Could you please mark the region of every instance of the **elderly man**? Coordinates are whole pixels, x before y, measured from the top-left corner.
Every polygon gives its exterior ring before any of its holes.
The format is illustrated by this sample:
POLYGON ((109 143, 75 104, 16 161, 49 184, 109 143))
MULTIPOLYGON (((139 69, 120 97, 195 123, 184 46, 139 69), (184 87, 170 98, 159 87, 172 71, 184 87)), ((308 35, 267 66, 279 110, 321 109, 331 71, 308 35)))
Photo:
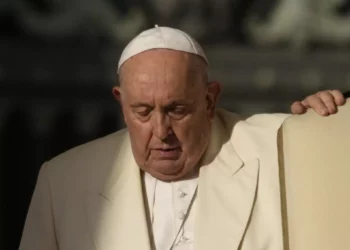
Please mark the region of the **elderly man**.
MULTIPOLYGON (((199 249, 231 249, 254 250, 258 249, 279 250, 283 249, 277 151, 277 131, 287 115, 258 115, 245 119, 223 110, 215 109, 221 85, 217 82, 209 82, 207 74, 208 61, 202 49, 196 41, 180 30, 158 26, 143 32, 129 43, 123 52, 118 65, 120 85, 113 88, 113 94, 121 104, 127 128, 105 137, 75 148, 47 162, 42 166, 29 210, 20 247, 21 250, 71 250, 75 249, 94 250, 199 249)), ((324 91, 293 104, 292 113, 303 113, 310 107, 325 115, 336 112, 336 106, 344 104, 344 98, 339 91, 324 91)))

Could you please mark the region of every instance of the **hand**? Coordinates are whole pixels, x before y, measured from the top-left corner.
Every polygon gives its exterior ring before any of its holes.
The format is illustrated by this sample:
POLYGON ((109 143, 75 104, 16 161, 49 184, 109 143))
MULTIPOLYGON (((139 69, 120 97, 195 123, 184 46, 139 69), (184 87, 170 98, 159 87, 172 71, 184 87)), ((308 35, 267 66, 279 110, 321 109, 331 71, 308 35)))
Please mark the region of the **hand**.
POLYGON ((321 91, 307 97, 302 101, 298 101, 294 102, 291 106, 291 110, 293 114, 302 114, 306 112, 310 108, 314 109, 318 114, 322 116, 326 116, 331 114, 335 114, 337 111, 337 107, 345 104, 345 97, 340 91, 336 90, 324 90, 326 91, 321 91))

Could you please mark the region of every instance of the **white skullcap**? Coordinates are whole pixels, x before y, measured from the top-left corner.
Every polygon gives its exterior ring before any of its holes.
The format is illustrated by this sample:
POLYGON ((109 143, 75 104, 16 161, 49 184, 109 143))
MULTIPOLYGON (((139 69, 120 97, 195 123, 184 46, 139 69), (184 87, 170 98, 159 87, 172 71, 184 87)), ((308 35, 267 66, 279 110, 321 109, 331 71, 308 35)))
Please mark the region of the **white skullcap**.
POLYGON ((156 24, 154 28, 144 31, 134 38, 125 48, 120 58, 118 65, 118 74, 120 69, 120 68, 127 60, 136 55, 142 52, 153 49, 158 49, 160 48, 186 52, 197 55, 203 58, 208 65, 208 61, 203 49, 197 41, 184 32, 180 30, 172 28, 166 27, 158 27, 156 24))

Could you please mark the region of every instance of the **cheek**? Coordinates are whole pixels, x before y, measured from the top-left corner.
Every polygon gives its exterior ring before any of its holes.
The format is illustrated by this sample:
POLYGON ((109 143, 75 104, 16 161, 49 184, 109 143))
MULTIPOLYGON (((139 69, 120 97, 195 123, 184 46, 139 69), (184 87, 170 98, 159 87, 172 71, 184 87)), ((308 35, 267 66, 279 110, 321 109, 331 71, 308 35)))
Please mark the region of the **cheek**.
MULTIPOLYGON (((205 141, 205 137, 208 133, 209 123, 210 122, 205 114, 201 116, 191 117, 192 118, 185 121, 183 121, 179 122, 174 125, 174 131, 177 137, 181 143, 184 147, 184 149, 188 151, 192 151, 194 150, 193 145, 201 144, 205 141)), ((206 113, 202 113, 200 114, 204 114, 206 113)))
POLYGON ((152 134, 152 131, 148 123, 142 123, 139 121, 129 117, 127 118, 126 119, 126 125, 127 125, 131 140, 134 150, 137 153, 142 154, 146 153, 152 134))

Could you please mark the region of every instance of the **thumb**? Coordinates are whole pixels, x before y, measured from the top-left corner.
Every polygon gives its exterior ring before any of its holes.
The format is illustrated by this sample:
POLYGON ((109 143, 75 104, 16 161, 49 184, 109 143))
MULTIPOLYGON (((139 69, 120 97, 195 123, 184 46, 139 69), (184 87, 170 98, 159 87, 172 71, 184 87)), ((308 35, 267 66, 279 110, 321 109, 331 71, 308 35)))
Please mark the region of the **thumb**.
POLYGON ((291 106, 291 110, 292 114, 302 114, 306 112, 306 107, 299 101, 294 102, 291 106))

